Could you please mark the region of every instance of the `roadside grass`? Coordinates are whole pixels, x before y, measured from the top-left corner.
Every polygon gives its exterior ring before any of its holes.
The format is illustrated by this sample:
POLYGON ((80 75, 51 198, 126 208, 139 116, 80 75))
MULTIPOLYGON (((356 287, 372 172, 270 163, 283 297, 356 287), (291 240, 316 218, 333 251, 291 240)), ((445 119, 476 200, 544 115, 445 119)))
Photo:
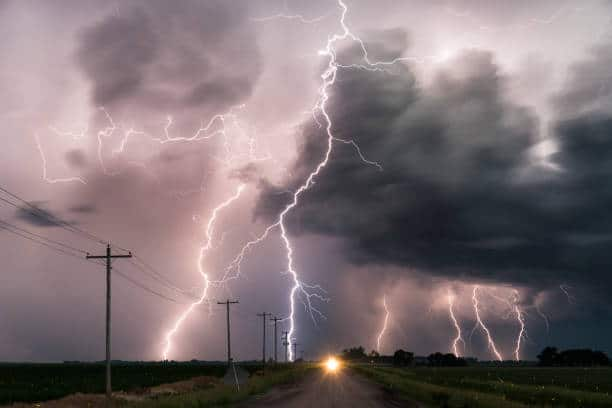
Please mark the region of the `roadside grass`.
MULTIPOLYGON (((413 399, 437 407, 466 407, 485 408, 489 407, 502 408, 533 406, 544 407, 561 407, 570 408, 587 407, 591 408, 612 407, 612 396, 607 392, 593 392, 554 386, 513 383, 506 380, 494 380, 481 380, 482 374, 492 370, 514 370, 513 376, 524 374, 524 381, 530 375, 529 371, 521 372, 522 368, 497 369, 481 368, 444 368, 408 369, 384 367, 354 366, 353 368, 358 372, 407 398, 413 399)), ((611 375, 612 371, 604 369, 601 373, 611 375)), ((572 371, 566 371, 563 376, 572 371)), ((573 369, 577 372, 582 369, 573 369)))
POLYGON ((174 408, 172 407, 198 408, 215 407, 232 405, 243 401, 247 399, 266 392, 271 388, 278 385, 295 383, 301 380, 307 373, 312 371, 315 366, 307 364, 298 364, 268 369, 265 376, 259 375, 254 375, 250 377, 248 382, 238 391, 232 386, 221 384, 212 388, 208 389, 191 392, 185 394, 161 397, 157 399, 153 399, 136 402, 126 405, 131 407, 174 408))
POLYGON ((498 396, 467 390, 460 390, 419 381, 375 368, 359 366, 352 366, 354 370, 362 374, 371 380, 381 384, 390 391, 398 393, 400 397, 420 402, 432 407, 465 408, 486 408, 490 407, 501 408, 518 408, 525 407, 524 404, 508 401, 498 396))
MULTIPOLYGON (((18 402, 38 402, 61 398, 74 393, 104 393, 105 387, 105 365, 96 363, 60 363, 42 364, 20 363, 6 363, 0 365, 0 405, 18 402)), ((223 363, 218 365, 186 362, 178 363, 170 363, 113 363, 112 370, 114 391, 131 391, 167 383, 184 380, 199 376, 222 377, 227 367, 223 363)), ((243 366, 249 371, 258 370, 260 366, 243 366)))
POLYGON ((542 386, 553 386, 584 391, 612 394, 612 369, 603 367, 510 367, 488 366, 474 366, 470 367, 416 367, 399 371, 416 375, 421 379, 441 385, 455 385, 462 382, 467 378, 471 380, 542 386))

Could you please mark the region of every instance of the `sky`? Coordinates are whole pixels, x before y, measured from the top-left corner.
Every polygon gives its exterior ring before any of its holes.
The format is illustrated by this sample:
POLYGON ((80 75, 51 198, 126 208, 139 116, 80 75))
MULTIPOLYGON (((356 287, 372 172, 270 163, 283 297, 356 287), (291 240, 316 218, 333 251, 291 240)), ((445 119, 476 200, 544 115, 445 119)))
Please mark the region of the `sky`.
MULTIPOLYGON (((104 356, 105 266, 84 260, 85 253, 102 254, 108 241, 118 255, 132 250, 135 258, 114 260, 112 282, 112 358, 136 360, 224 360, 226 351, 225 299, 240 301, 231 307, 233 355, 237 360, 260 358, 262 322, 257 313, 267 312, 282 319, 277 332, 289 331, 298 355, 314 358, 357 345, 386 354, 402 347, 422 356, 439 350, 482 359, 533 359, 548 344, 563 348, 588 347, 612 353, 611 256, 612 154, 612 4, 607 1, 410 1, 320 0, 312 1, 132 0, 119 2, 0 0, 0 85, 4 92, 0 99, 0 254, 1 264, 0 361, 100 360, 104 356)), ((268 322, 268 351, 273 351, 272 322, 268 322)))

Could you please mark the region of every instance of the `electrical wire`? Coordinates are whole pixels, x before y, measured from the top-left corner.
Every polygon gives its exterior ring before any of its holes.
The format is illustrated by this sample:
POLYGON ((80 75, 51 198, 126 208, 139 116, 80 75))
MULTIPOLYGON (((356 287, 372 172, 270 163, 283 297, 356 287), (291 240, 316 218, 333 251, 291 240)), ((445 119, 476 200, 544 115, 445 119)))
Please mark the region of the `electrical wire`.
POLYGON ((83 254, 87 254, 87 252, 78 248, 72 246, 52 239, 33 232, 21 227, 15 225, 8 222, 4 220, 0 219, 0 226, 4 225, 11 228, 38 238, 43 240, 49 243, 57 245, 73 251, 82 253, 83 254))
MULTIPOLYGON (((83 229, 65 221, 55 215, 48 212, 30 203, 16 194, 11 192, 2 186, 0 186, 0 191, 24 204, 32 210, 27 209, 23 206, 1 197, 0 200, 39 218, 44 221, 49 222, 55 225, 73 233, 78 234, 92 241, 99 243, 106 244, 108 241, 83 229)), ((117 245, 113 245, 114 248, 127 252, 130 251, 117 245)))

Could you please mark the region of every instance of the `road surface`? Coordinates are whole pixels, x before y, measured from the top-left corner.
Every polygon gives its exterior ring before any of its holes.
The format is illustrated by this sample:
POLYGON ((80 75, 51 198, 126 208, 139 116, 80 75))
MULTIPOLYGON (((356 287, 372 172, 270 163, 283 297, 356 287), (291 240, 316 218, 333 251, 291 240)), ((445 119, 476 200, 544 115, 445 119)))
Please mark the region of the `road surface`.
POLYGON ((303 408, 338 408, 342 407, 357 408, 377 408, 418 407, 418 405, 403 401, 399 401, 376 384, 369 381, 348 369, 344 368, 335 373, 328 373, 322 369, 315 374, 309 375, 299 384, 276 389, 256 399, 250 401, 241 407, 247 408, 280 407, 303 408))

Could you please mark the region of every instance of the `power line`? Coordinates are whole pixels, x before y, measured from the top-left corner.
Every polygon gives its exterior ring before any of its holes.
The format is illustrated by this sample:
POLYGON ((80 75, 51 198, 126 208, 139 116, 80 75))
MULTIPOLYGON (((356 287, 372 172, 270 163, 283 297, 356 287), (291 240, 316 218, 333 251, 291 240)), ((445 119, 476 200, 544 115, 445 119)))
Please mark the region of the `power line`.
MULTIPOLYGON (((32 204, 26 200, 4 188, 5 187, 0 186, 0 191, 21 202, 33 210, 29 210, 4 198, 0 197, 0 200, 25 211, 45 221, 50 222, 73 233, 81 235, 95 242, 104 244, 108 241, 100 237, 82 229, 82 228, 76 226, 63 220, 55 215, 48 212, 32 204)), ((114 244, 114 247, 125 252, 129 252, 130 251, 114 244)))
POLYGON ((169 297, 150 288, 132 278, 120 271, 115 267, 113 267, 113 271, 117 274, 137 287, 151 294, 161 298, 168 301, 175 303, 180 303, 176 299, 169 297))
POLYGON ((30 241, 37 243, 57 252, 69 256, 74 257, 72 258, 82 259, 81 256, 75 254, 67 251, 63 249, 55 247, 48 243, 36 239, 23 234, 18 231, 12 229, 5 225, 0 227, 4 229, 4 230, 19 236, 30 241))
POLYGON ((142 272, 156 281, 164 287, 177 293, 188 297, 193 300, 197 299, 190 292, 180 288, 171 281, 163 274, 158 271, 149 264, 145 262, 142 258, 136 255, 133 255, 134 259, 135 259, 140 263, 134 262, 131 258, 128 262, 142 272))
POLYGON ((86 251, 80 249, 64 243, 59 241, 54 240, 45 236, 38 234, 21 227, 15 225, 8 222, 4 220, 0 219, 0 223, 10 227, 14 229, 28 234, 44 240, 45 241, 49 242, 73 251, 82 253, 86 253, 86 251))
MULTIPOLYGON (((61 248, 58 248, 44 241, 26 235, 20 231, 27 233, 39 238, 47 240, 57 245, 60 245, 68 247, 75 251, 82 253, 86 253, 86 251, 71 247, 58 241, 55 241, 50 239, 20 228, 4 221, 0 219, 0 228, 19 237, 46 247, 60 254, 68 256, 77 259, 82 260, 84 259, 80 256, 61 248)), ((181 303, 175 299, 158 292, 133 278, 114 268, 115 272, 124 279, 128 281, 137 287, 151 294, 170 302, 181 303)), ((85 260, 93 264, 101 265, 101 262, 92 260, 85 260)))
MULTIPOLYGON (((16 198, 32 209, 25 208, 25 207, 21 205, 4 198, 0 197, 0 200, 28 213, 29 214, 34 216, 45 222, 53 224, 68 231, 85 237, 97 243, 104 243, 105 241, 100 238, 94 237, 88 233, 82 232, 76 227, 65 221, 61 220, 52 214, 31 204, 24 200, 16 198)), ((0 191, 5 191, 0 186, 0 191)))

